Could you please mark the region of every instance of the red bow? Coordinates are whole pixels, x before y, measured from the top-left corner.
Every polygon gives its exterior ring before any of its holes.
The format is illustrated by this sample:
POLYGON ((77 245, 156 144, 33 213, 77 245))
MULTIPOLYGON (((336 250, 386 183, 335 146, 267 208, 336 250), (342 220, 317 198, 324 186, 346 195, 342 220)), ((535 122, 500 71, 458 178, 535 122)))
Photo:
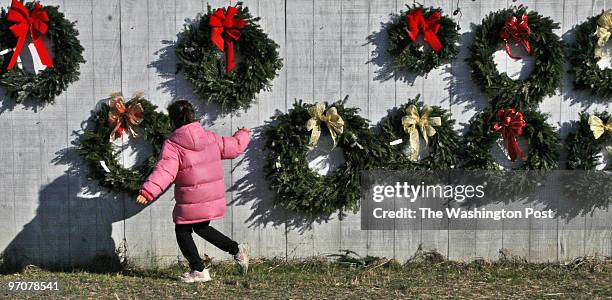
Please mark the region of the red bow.
POLYGON ((233 69, 235 64, 234 59, 234 41, 238 40, 241 34, 239 30, 245 28, 245 21, 242 19, 235 19, 234 17, 238 10, 236 7, 228 7, 226 14, 222 8, 218 8, 210 18, 209 22, 209 26, 211 26, 211 40, 222 52, 226 52, 226 72, 228 73, 233 69))
POLYGON ((501 37, 505 42, 505 47, 506 51, 511 58, 516 59, 520 59, 520 57, 516 57, 512 55, 510 48, 510 41, 517 43, 521 43, 529 55, 531 52, 531 46, 528 40, 529 35, 531 34, 531 30, 528 23, 528 17, 526 14, 522 14, 520 23, 515 16, 509 16, 506 21, 503 28, 501 33, 501 37))
POLYGON ((48 53, 42 38, 46 33, 48 29, 48 25, 46 23, 50 19, 40 3, 37 2, 31 13, 28 10, 22 3, 16 0, 12 0, 11 6, 7 15, 7 19, 16 23, 9 27, 14 36, 18 38, 14 53, 8 66, 7 71, 12 69, 25 43, 28 33, 29 33, 38 53, 42 63, 48 67, 53 67, 53 63, 48 53))
POLYGON ((425 21, 421 7, 406 15, 407 27, 408 35, 413 42, 415 41, 419 33, 421 27, 423 32, 424 41, 431 46, 432 50, 436 53, 440 51, 442 47, 441 43, 436 35, 440 27, 440 21, 441 17, 438 11, 433 12, 425 21))
POLYGON ((506 145, 511 161, 515 161, 518 155, 524 160, 526 159, 517 142, 515 137, 521 136, 523 127, 525 127, 526 123, 521 112, 518 112, 511 108, 506 110, 500 109, 497 113, 497 119, 502 121, 493 123, 493 130, 496 132, 501 133, 506 143, 506 145))

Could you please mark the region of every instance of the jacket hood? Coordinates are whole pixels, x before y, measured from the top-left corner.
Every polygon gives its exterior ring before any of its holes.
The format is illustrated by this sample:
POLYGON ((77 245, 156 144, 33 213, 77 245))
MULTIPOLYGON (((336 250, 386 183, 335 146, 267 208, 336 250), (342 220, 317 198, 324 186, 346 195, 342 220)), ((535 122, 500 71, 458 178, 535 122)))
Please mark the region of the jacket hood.
POLYGON ((173 132, 170 138, 171 141, 187 149, 197 151, 201 150, 208 145, 214 142, 214 139, 208 131, 203 128, 199 122, 192 122, 192 123, 182 126, 173 132))

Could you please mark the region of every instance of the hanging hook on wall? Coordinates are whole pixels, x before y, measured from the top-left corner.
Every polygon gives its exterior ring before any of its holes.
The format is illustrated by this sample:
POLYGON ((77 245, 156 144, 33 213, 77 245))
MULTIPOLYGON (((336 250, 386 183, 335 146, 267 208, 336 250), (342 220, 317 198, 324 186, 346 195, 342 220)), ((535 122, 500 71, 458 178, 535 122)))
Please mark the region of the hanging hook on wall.
MULTIPOLYGON (((456 4, 456 8, 453 12, 453 16, 457 16, 458 15, 460 19, 462 16, 462 14, 460 6, 460 0, 457 0, 456 4)), ((461 28, 458 23, 457 25, 457 30, 460 30, 461 28)), ((471 0, 474 1, 476 0, 471 0)))
POLYGON ((461 10, 459 6, 460 0, 457 0, 456 4, 456 8, 453 13, 454 17, 455 16, 459 15, 461 18, 462 14, 461 10))

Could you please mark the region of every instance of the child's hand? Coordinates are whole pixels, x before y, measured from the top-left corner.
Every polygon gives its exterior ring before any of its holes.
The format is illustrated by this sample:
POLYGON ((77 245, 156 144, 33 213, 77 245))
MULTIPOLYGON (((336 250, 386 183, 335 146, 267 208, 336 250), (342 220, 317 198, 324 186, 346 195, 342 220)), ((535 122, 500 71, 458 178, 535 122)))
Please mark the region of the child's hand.
POLYGON ((139 195, 136 199, 136 203, 140 204, 141 205, 146 205, 147 201, 148 202, 146 198, 142 195, 139 195))

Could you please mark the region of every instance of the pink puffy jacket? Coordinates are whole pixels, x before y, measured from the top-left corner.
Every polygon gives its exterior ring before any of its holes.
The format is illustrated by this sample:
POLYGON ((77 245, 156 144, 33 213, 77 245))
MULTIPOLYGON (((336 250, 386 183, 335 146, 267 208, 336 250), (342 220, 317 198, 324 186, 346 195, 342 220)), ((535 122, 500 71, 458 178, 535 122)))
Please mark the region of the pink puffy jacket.
POLYGON ((246 148, 249 142, 249 134, 247 129, 240 129, 231 137, 222 137, 205 129, 197 121, 176 129, 164 144, 161 153, 161 157, 154 170, 142 187, 139 193, 150 201, 156 198, 173 182, 175 183, 175 198, 176 202, 173 212, 173 221, 177 224, 187 224, 219 219, 224 216, 226 209, 224 174, 222 159, 232 159, 238 157, 246 148))

